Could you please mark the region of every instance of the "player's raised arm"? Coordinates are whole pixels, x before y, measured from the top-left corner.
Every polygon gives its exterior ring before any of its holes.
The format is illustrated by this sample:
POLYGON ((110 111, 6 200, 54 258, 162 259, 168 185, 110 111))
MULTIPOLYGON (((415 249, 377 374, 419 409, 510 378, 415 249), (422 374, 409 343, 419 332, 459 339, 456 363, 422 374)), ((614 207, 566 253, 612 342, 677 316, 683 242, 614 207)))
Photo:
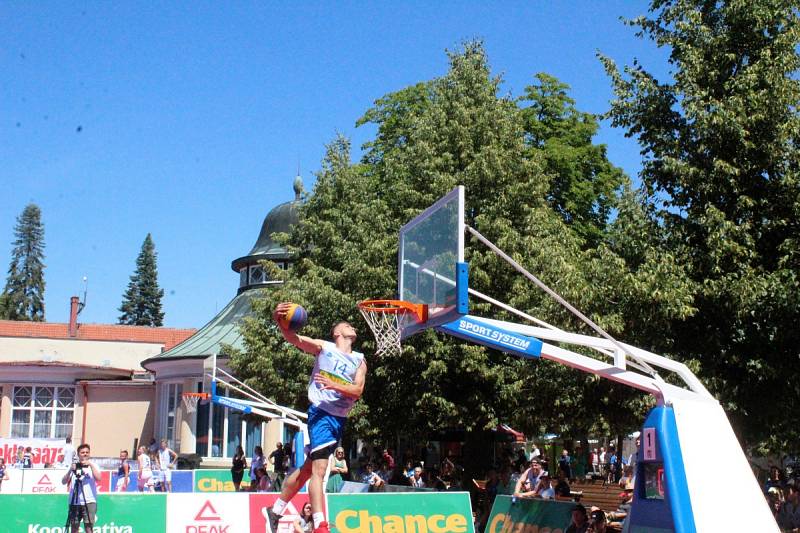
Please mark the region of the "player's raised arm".
POLYGON ((319 339, 315 339, 297 334, 296 332, 289 329, 285 320, 286 315, 293 305, 291 302, 282 302, 277 305, 273 313, 273 318, 278 326, 285 340, 300 349, 315 356, 319 355, 325 341, 319 339))

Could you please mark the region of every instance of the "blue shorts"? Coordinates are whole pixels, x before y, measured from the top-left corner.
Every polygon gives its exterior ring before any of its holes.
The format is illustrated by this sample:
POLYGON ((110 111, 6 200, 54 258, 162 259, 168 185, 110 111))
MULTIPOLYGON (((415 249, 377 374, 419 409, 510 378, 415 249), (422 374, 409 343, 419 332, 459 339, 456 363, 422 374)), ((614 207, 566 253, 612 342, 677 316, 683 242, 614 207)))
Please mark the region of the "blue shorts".
POLYGON ((308 428, 310 440, 310 452, 313 453, 319 450, 335 446, 341 440, 343 429, 347 420, 346 417, 340 417, 329 414, 323 410, 311 404, 308 409, 308 428))

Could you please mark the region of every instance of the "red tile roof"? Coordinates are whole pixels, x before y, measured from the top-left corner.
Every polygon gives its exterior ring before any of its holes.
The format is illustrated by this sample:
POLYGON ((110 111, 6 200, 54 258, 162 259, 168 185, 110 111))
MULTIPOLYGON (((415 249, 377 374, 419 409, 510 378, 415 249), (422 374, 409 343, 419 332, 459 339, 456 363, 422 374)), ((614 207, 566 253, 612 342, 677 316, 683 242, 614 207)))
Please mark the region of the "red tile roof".
MULTIPOLYGON (((165 351, 182 342, 196 332, 195 328, 187 329, 120 325, 100 324, 78 324, 76 339, 81 340, 134 342, 163 344, 165 351)), ((0 320, 0 337, 29 338, 71 339, 68 332, 69 325, 65 323, 56 323, 0 320)))

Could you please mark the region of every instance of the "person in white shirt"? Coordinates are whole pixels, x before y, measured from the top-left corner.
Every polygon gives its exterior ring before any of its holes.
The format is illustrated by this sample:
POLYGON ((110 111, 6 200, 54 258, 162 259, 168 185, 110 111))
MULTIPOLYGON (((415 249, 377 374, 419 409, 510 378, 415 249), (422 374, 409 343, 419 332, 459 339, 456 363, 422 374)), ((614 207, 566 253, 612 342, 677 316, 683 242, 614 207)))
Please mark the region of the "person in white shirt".
POLYGON ((85 532, 92 533, 97 510, 97 489, 96 482, 101 480, 101 473, 98 467, 90 460, 90 448, 88 444, 82 444, 77 448, 78 459, 62 478, 62 484, 68 485, 71 499, 69 506, 68 520, 72 533, 78 533, 80 529, 80 523, 83 522, 85 532))
POLYGON ((77 459, 76 451, 72 443, 72 439, 69 435, 66 439, 66 443, 64 447, 64 453, 62 461, 62 466, 70 467, 77 459))
POLYGON ((168 447, 167 439, 162 439, 160 443, 160 447, 158 451, 158 455, 164 484, 165 492, 171 492, 172 488, 171 483, 171 470, 174 466, 177 459, 177 454, 168 447))
POLYGON ((413 474, 411 478, 410 477, 410 482, 412 487, 421 488, 425 488, 426 486, 422 476, 422 468, 418 466, 414 468, 413 474))

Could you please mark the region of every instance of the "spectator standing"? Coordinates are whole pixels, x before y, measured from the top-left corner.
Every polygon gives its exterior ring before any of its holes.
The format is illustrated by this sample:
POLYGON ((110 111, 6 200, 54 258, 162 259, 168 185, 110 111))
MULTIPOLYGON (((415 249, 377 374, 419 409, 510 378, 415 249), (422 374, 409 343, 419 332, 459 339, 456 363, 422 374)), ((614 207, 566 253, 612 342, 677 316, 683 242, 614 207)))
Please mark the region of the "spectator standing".
POLYGON ((607 458, 608 460, 607 453, 605 447, 601 447, 598 457, 599 473, 602 475, 607 476, 607 458))
POLYGON ((148 452, 151 453, 155 453, 159 450, 158 449, 159 446, 155 437, 152 437, 148 447, 148 452))
POLYGON ((344 483, 344 478, 342 477, 348 473, 347 463, 345 457, 345 452, 343 447, 337 447, 335 450, 333 455, 329 462, 329 470, 328 481, 326 487, 326 492, 331 493, 339 493, 344 483))
POLYGON ((4 458, 0 458, 0 493, 2 490, 2 482, 9 479, 9 474, 8 476, 7 470, 6 463, 4 458))
POLYGON ((22 468, 28 469, 33 467, 33 458, 32 449, 30 446, 25 448, 22 459, 22 468))
POLYGON ((590 462, 592 470, 592 473, 596 475, 600 473, 599 468, 599 454, 597 448, 593 448, 590 455, 590 462))
POLYGON ((382 461, 386 462, 389 470, 393 470, 395 466, 395 460, 392 454, 392 450, 388 449, 384 449, 382 453, 382 461))
POLYGON ((17 448, 17 452, 14 465, 15 468, 22 468, 23 466, 24 450, 21 446, 17 448))
POLYGON ((172 481, 171 471, 174 467, 178 457, 177 453, 168 447, 168 443, 166 439, 161 439, 160 446, 158 452, 158 457, 161 470, 161 477, 163 480, 165 492, 172 492, 171 480, 172 481))
POLYGON ((273 465, 273 469, 275 473, 275 486, 277 490, 281 489, 283 481, 285 477, 287 468, 286 459, 286 452, 284 449, 282 442, 277 442, 275 450, 272 451, 269 456, 269 462, 273 465))
POLYGON ((153 475, 150 456, 148 454, 148 448, 144 446, 140 446, 138 450, 137 460, 138 462, 138 472, 137 487, 140 493, 146 490, 149 492, 154 492, 153 483, 153 475))
POLYGON ((571 522, 565 531, 565 533, 587 533, 589 525, 587 512, 585 508, 582 504, 576 504, 572 510, 571 522))
POLYGON ((426 468, 430 469, 435 467, 439 462, 439 454, 438 450, 436 446, 433 442, 428 442, 426 447, 425 454, 424 464, 426 468))
POLYGON ((409 481, 412 487, 419 488, 425 488, 426 484, 423 478, 423 471, 421 467, 417 466, 414 470, 413 474, 409 481))
POLYGON ((632 469, 632 475, 636 476, 635 475, 635 471, 638 458, 638 452, 640 445, 640 438, 637 437, 635 441, 635 448, 633 452, 629 456, 627 462, 627 466, 632 469))
POLYGON ((558 464, 559 471, 564 473, 565 477, 568 479, 572 479, 572 466, 571 464, 572 460, 567 449, 563 449, 558 464))
POLYGON ((247 468, 247 462, 244 450, 243 450, 242 446, 237 446, 235 453, 232 459, 232 464, 231 471, 232 479, 236 492, 239 492, 245 469, 247 468))
POLYGON ((119 455, 120 463, 117 470, 117 479, 115 487, 115 492, 125 492, 129 484, 130 466, 128 462, 128 450, 122 450, 119 455))
POLYGON ((541 452, 538 448, 535 443, 532 446, 530 455, 530 459, 536 459, 540 458, 541 454, 541 452))
POLYGON ((72 437, 68 436, 65 440, 64 452, 62 461, 62 465, 68 467, 72 465, 76 460, 76 452, 75 448, 72 443, 72 437))
MULTIPOLYGON (((529 461, 525 454, 525 450, 520 447, 517 451, 517 456, 514 464, 518 470, 519 469, 528 465, 529 461)), ((533 459, 533 457, 530 458, 533 459)))
POLYGON ((251 482, 250 491, 254 493, 257 489, 258 481, 257 473, 258 469, 265 466, 265 459, 262 447, 260 446, 255 446, 253 458, 252 457, 250 468, 250 476, 251 482))

